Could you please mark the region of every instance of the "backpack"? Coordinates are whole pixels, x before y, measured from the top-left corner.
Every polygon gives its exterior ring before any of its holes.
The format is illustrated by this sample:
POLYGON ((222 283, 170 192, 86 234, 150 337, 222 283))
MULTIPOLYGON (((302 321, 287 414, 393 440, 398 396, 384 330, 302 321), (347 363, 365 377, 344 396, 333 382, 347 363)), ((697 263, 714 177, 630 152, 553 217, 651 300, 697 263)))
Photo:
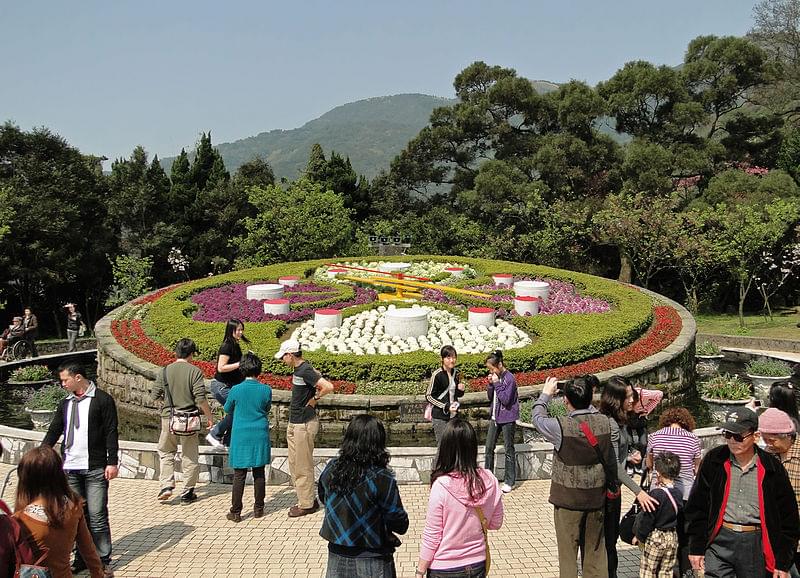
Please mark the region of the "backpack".
POLYGON ((42 564, 50 551, 44 547, 40 557, 36 557, 36 549, 28 535, 26 528, 14 517, 6 504, 0 499, 0 519, 7 521, 10 527, 10 541, 14 550, 15 571, 14 578, 53 578, 50 570, 42 564))

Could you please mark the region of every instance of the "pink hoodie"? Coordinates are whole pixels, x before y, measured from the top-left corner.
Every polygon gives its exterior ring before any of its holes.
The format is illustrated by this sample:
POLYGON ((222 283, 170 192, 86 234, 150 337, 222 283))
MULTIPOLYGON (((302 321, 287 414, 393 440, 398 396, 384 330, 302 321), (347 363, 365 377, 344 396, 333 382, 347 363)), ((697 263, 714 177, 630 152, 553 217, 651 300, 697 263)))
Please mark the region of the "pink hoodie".
POLYGON ((425 527, 420 548, 420 559, 431 561, 429 568, 441 570, 460 567, 485 561, 485 543, 479 518, 474 506, 480 507, 488 521, 490 529, 500 529, 503 519, 503 507, 498 480, 489 471, 478 467, 479 474, 483 480, 487 489, 483 496, 474 501, 470 500, 464 478, 447 475, 439 477, 434 483, 431 489, 425 527))

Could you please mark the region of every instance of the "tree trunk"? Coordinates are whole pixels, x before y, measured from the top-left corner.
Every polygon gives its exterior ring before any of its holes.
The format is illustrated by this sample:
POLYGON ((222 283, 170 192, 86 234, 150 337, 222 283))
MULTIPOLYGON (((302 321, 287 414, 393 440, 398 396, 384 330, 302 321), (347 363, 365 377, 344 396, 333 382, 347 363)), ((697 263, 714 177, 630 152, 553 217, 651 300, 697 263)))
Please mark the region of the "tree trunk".
POLYGON ((632 268, 630 262, 628 258, 624 253, 620 253, 620 270, 618 280, 619 282, 628 283, 632 283, 632 268))
POLYGON ((743 313, 743 309, 746 293, 744 282, 740 281, 739 286, 739 300, 738 313, 740 325, 741 328, 745 328, 745 323, 743 313))

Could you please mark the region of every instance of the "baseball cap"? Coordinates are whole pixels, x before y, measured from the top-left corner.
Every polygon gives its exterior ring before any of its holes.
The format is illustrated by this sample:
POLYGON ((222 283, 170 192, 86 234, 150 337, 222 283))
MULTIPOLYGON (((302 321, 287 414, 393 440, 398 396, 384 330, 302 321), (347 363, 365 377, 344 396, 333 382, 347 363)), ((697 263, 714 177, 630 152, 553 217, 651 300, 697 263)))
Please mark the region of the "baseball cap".
POLYGON ((727 415, 727 420, 724 424, 720 426, 720 429, 733 433, 743 433, 747 431, 757 431, 759 424, 758 418, 755 412, 747 408, 738 408, 727 415))
POLYGON ((278 351, 274 356, 274 358, 279 360, 287 353, 297 353, 301 351, 301 346, 299 342, 295 339, 289 339, 281 343, 278 351))

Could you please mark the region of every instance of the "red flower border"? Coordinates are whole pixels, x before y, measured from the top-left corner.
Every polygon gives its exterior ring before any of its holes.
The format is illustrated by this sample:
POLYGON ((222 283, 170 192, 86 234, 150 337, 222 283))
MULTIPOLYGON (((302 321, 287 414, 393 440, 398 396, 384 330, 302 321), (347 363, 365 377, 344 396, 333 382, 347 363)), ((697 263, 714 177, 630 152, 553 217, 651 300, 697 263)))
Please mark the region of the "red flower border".
MULTIPOLYGON (((635 342, 625 347, 598 358, 558 368, 528 372, 520 372, 515 375, 517 384, 521 386, 533 385, 543 383, 546 377, 551 376, 561 379, 609 370, 631 364, 641 360, 662 350, 676 339, 682 328, 682 321, 677 311, 669 306, 656 306, 654 310, 654 321, 649 330, 635 342)), ((114 320, 111 324, 111 331, 118 344, 138 357, 159 366, 164 366, 174 361, 174 354, 146 335, 139 320, 114 320)), ((259 376, 258 380, 280 390, 291 390, 291 376, 265 373, 259 376)), ((350 394, 355 392, 356 384, 346 381, 333 381, 335 393, 350 394)), ((202 370, 205 377, 212 378, 215 372, 215 366, 213 362, 195 360, 193 363, 202 370)), ((468 381, 471 391, 485 391, 488 383, 487 378, 478 378, 468 381)))

